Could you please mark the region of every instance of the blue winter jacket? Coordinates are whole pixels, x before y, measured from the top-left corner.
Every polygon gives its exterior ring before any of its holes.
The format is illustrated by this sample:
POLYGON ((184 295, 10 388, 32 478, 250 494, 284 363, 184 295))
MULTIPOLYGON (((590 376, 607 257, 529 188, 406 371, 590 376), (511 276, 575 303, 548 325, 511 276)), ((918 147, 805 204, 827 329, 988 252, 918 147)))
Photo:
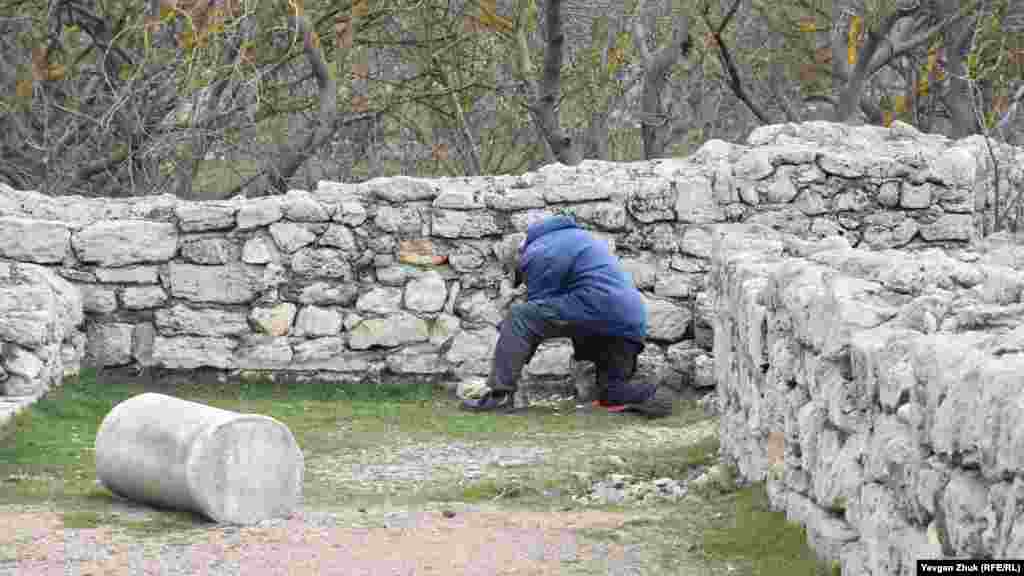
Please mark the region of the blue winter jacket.
POLYGON ((578 227, 572 218, 565 216, 553 216, 528 226, 526 241, 520 254, 520 270, 526 277, 528 301, 549 304, 557 309, 562 320, 571 322, 584 331, 599 335, 623 337, 642 344, 647 333, 646 308, 643 298, 617 259, 610 252, 606 243, 578 227))

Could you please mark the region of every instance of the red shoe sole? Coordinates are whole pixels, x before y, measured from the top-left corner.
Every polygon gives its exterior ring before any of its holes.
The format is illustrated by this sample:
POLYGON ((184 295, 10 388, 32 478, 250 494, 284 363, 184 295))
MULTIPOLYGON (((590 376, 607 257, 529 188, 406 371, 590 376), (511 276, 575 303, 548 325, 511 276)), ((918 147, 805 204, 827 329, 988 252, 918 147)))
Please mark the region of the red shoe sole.
POLYGON ((606 411, 614 413, 625 411, 628 407, 625 405, 614 405, 606 403, 602 401, 596 400, 592 402, 592 406, 596 408, 604 408, 606 411))

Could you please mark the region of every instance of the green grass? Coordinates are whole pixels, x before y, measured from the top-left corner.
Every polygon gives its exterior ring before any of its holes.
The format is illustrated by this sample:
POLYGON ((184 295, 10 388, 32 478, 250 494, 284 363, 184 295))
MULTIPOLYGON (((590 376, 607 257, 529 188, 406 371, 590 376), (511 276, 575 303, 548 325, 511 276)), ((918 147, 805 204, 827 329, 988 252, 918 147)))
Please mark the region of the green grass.
POLYGON ((744 488, 728 496, 731 510, 703 531, 703 550, 708 557, 715 560, 732 560, 748 571, 742 573, 765 576, 791 576, 802 575, 813 576, 834 574, 838 566, 827 566, 820 563, 806 543, 806 535, 803 528, 786 520, 785 513, 771 510, 763 485, 759 484, 744 488))
MULTIPOLYGON (((95 484, 93 442, 101 420, 115 404, 143 391, 155 391, 235 411, 268 414, 290 427, 309 462, 351 450, 393 446, 397 440, 457 440, 488 443, 498 446, 508 441, 585 445, 593 432, 604 437, 628 426, 646 426, 641 418, 575 411, 571 405, 554 409, 534 409, 523 415, 485 415, 460 412, 451 398, 426 384, 370 386, 275 382, 261 379, 238 382, 195 381, 173 386, 120 381, 86 370, 27 409, 0 431, 0 504, 55 504, 67 528, 113 525, 141 536, 188 532, 205 527, 206 520, 188 512, 126 513, 111 493, 95 484)), ((724 477, 712 490, 700 491, 701 501, 670 506, 661 517, 636 519, 619 531, 588 536, 645 543, 652 560, 672 574, 682 546, 716 565, 727 563, 740 567, 739 574, 810 576, 834 573, 819 565, 808 548, 802 528, 786 523, 784 515, 768 509, 763 490, 756 488, 737 489, 724 477)), ((557 465, 519 468, 469 482, 429 486, 388 502, 411 503, 454 501, 537 507, 553 511, 571 503, 570 496, 590 484, 577 473, 588 472, 590 478, 617 471, 645 478, 684 477, 695 468, 715 464, 720 446, 715 436, 688 444, 671 443, 658 447, 616 447, 617 464, 594 457, 612 455, 585 451, 560 454, 567 460, 557 465)), ((366 496, 307 474, 307 502, 346 506, 366 506, 366 496)), ((650 423, 659 429, 688 427, 707 417, 692 405, 681 402, 674 417, 650 423)))

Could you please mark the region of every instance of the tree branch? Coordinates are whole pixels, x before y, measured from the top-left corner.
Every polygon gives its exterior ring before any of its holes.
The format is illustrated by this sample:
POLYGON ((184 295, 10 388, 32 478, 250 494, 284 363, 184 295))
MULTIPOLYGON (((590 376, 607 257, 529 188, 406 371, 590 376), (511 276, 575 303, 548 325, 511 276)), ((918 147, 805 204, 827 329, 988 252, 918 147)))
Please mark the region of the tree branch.
POLYGON ((530 108, 535 115, 540 129, 556 158, 562 163, 568 165, 576 165, 582 161, 582 155, 573 141, 563 130, 560 125, 557 107, 561 92, 561 71, 564 55, 564 36, 561 10, 562 0, 548 0, 546 15, 546 32, 547 44, 545 49, 543 69, 538 94, 538 102, 530 108))
POLYGON ((722 33, 739 7, 741 0, 733 0, 733 4, 719 25, 715 26, 711 24, 709 14, 709 5, 705 3, 705 8, 702 17, 708 27, 712 31, 712 35, 717 46, 720 60, 728 75, 728 85, 733 92, 748 108, 762 124, 770 124, 770 119, 761 107, 754 101, 746 90, 734 61, 722 37, 722 33))

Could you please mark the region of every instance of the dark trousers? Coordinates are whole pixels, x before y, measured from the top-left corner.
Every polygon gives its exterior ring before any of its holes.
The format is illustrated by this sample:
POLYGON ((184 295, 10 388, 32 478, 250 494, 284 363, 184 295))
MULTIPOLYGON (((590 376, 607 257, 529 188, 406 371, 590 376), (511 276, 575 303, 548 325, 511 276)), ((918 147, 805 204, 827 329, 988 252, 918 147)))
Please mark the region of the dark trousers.
POLYGON ((499 335, 491 368, 488 384, 495 391, 515 391, 523 369, 533 356, 540 343, 550 338, 569 338, 573 340, 575 360, 595 362, 597 383, 601 398, 612 404, 640 403, 647 399, 653 393, 654 385, 631 385, 630 381, 635 372, 637 356, 643 349, 643 344, 624 338, 594 335, 560 318, 556 309, 542 304, 528 302, 513 305, 508 314, 499 327, 499 335))

